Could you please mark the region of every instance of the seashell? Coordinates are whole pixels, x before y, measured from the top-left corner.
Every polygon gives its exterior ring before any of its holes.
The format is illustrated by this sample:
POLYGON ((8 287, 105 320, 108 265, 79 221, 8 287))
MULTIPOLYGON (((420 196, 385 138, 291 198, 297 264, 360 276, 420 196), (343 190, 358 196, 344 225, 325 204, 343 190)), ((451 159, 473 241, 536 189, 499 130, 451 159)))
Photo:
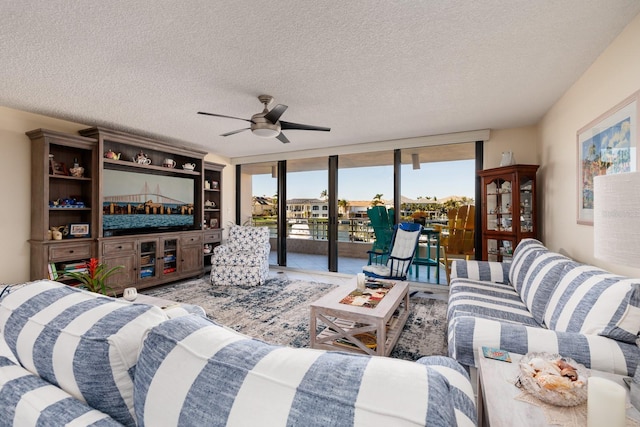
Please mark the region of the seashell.
POLYGON ((568 378, 555 375, 542 375, 537 378, 540 385, 546 389, 551 390, 570 390, 573 386, 571 381, 568 378))
POLYGON ((520 365, 523 372, 524 373, 529 375, 534 376, 536 373, 535 369, 529 364, 528 363, 524 363, 520 365))
POLYGON ((575 369, 571 368, 565 368, 561 370, 561 376, 569 378, 571 381, 575 381, 578 379, 578 375, 575 369))
POLYGON ((529 365, 534 369, 538 371, 545 369, 548 366, 549 362, 541 358, 533 358, 529 361, 529 365))
POLYGON ((562 359, 558 359, 556 362, 557 365, 560 369, 561 370, 569 368, 568 369, 576 370, 576 368, 572 366, 564 360, 562 359))

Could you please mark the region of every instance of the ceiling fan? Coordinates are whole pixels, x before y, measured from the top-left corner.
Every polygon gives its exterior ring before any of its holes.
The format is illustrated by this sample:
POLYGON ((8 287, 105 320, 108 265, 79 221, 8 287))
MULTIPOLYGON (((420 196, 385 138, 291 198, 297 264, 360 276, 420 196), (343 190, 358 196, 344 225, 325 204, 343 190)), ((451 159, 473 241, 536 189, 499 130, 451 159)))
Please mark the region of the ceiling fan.
POLYGON ((282 130, 301 130, 324 131, 328 132, 331 128, 288 122, 279 120, 283 113, 287 110, 288 106, 282 104, 278 104, 269 111, 268 106, 273 102, 273 97, 269 95, 261 95, 257 97, 264 106, 264 110, 260 113, 254 114, 251 119, 247 119, 219 114, 203 112, 198 112, 198 114, 235 119, 251 122, 251 127, 240 129, 222 134, 223 137, 233 135, 250 129, 254 135, 264 138, 271 138, 275 137, 283 143, 290 143, 289 139, 282 133, 282 130))

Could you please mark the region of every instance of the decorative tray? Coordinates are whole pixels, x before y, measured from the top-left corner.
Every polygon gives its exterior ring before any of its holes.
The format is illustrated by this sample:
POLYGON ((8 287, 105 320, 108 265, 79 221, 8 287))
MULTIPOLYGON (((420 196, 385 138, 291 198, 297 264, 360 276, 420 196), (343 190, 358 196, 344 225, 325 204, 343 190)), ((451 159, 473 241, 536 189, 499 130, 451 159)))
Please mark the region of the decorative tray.
POLYGON ((587 383, 588 371, 583 365, 579 364, 573 359, 556 354, 544 353, 528 353, 520 360, 520 373, 517 384, 522 387, 528 392, 542 401, 557 406, 574 406, 584 403, 587 399, 587 383))

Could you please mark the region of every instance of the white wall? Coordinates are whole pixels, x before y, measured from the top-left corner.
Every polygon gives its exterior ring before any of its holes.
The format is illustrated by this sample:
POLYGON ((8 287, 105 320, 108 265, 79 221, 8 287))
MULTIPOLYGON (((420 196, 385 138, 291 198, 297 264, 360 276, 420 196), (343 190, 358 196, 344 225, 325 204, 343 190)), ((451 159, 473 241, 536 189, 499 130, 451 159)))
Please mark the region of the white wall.
POLYGON ((576 224, 577 206, 577 147, 576 134, 578 130, 632 94, 640 88, 640 58, 638 47, 640 43, 640 14, 627 27, 620 35, 547 113, 539 125, 540 139, 540 154, 543 167, 543 180, 540 188, 543 201, 542 219, 543 223, 543 240, 550 249, 564 253, 583 262, 597 265, 619 274, 640 277, 640 263, 634 268, 600 262, 593 257, 593 226, 576 224))
POLYGON ((540 164, 539 151, 539 138, 537 126, 524 127, 512 129, 492 130, 489 141, 484 144, 484 152, 483 159, 484 169, 499 167, 501 160, 502 152, 512 151, 517 164, 540 164))

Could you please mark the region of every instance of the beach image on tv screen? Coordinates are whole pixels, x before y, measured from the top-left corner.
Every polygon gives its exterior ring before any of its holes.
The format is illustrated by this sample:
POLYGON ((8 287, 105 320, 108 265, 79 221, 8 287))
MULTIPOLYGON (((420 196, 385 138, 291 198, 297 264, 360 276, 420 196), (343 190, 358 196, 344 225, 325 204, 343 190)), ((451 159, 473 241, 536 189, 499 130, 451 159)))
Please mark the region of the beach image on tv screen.
POLYGON ((124 171, 105 169, 103 173, 103 230, 116 230, 190 227, 194 225, 194 180, 190 178, 139 173, 124 171))

